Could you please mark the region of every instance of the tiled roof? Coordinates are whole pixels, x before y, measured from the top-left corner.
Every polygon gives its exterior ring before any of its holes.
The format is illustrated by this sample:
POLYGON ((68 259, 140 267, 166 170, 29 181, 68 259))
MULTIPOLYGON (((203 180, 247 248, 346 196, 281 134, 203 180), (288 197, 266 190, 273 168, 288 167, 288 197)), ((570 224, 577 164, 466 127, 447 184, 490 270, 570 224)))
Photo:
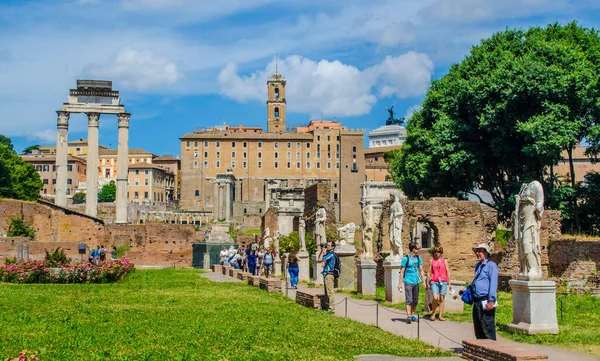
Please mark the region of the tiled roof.
MULTIPOLYGON (((147 155, 154 156, 154 154, 143 149, 137 148, 133 148, 129 149, 129 155, 147 155)), ((118 149, 99 149, 99 155, 112 155, 116 156, 118 153, 118 149)))
POLYGON ((153 161, 165 161, 178 160, 180 159, 172 155, 162 155, 164 156, 160 156, 153 159, 153 161))
POLYGON ((401 148, 401 145, 393 145, 389 146, 383 146, 379 147, 367 148, 364 149, 364 153, 367 154, 384 153, 392 150, 396 150, 401 148))

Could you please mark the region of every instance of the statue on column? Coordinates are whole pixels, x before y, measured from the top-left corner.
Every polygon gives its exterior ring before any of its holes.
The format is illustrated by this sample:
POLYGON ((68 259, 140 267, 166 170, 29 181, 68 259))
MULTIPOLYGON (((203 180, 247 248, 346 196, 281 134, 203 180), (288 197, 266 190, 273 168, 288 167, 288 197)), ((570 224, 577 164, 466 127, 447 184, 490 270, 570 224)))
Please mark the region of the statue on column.
POLYGON ((300 243, 300 250, 302 251, 306 251, 305 231, 305 223, 304 219, 300 219, 299 222, 299 229, 298 231, 300 243))
POLYGON ((402 241, 401 237, 402 233, 402 226, 404 211, 399 199, 398 195, 394 195, 394 201, 390 207, 389 226, 390 258, 401 258, 403 253, 402 246, 402 241))
POLYGON ((270 235, 270 230, 269 228, 265 228, 263 232, 262 239, 264 248, 266 249, 270 247, 271 236, 270 235))
POLYGON ((278 230, 275 230, 274 233, 273 237, 274 245, 274 250, 277 256, 279 256, 280 252, 279 238, 279 234, 278 230))
POLYGON ((542 278, 540 238, 541 219, 544 205, 544 197, 542 185, 537 181, 533 181, 527 184, 523 184, 518 195, 516 197, 516 204, 514 224, 514 230, 515 240, 517 241, 520 266, 519 276, 526 277, 529 279, 537 279, 542 278))
POLYGON ((374 255, 373 254, 373 242, 375 222, 374 218, 374 207, 370 204, 363 208, 363 238, 364 254, 361 256, 364 258, 368 258, 372 259, 374 255))
POLYGON ((327 217, 325 209, 321 206, 317 211, 315 215, 314 238, 316 244, 319 245, 327 242, 326 235, 326 229, 325 231, 327 217))

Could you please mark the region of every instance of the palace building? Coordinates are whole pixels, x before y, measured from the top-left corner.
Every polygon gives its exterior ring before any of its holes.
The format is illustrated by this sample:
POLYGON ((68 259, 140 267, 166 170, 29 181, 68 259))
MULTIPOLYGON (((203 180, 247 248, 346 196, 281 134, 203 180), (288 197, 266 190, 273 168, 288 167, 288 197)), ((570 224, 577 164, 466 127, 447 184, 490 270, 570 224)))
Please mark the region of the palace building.
POLYGON ((290 129, 286 126, 286 79, 277 71, 267 80, 267 132, 260 127, 228 126, 199 130, 181 137, 181 181, 180 208, 185 211, 206 213, 215 220, 229 220, 246 225, 245 216, 262 216, 273 204, 280 204, 279 195, 286 192, 298 194, 306 187, 318 181, 329 182, 330 193, 327 200, 335 205, 336 215, 327 215, 343 222, 350 221, 360 224, 360 184, 365 178, 365 168, 363 138, 363 130, 349 130, 338 122, 327 120, 311 120, 307 126, 290 129))

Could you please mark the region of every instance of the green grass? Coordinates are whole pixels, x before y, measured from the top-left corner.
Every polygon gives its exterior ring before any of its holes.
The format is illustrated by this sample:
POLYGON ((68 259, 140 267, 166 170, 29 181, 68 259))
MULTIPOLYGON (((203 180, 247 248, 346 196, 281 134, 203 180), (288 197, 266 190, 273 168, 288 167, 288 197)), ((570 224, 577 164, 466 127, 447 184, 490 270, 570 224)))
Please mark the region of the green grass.
POLYGON ((315 311, 296 304, 281 294, 273 294, 239 283, 215 283, 198 276, 198 270, 182 269, 137 270, 120 283, 113 284, 57 285, 32 285, 0 284, 0 323, 2 330, 0 341, 0 359, 16 356, 23 348, 36 352, 42 361, 55 360, 243 360, 325 360, 350 359, 357 354, 388 354, 411 357, 428 356, 447 356, 448 354, 416 340, 408 340, 369 325, 315 311))

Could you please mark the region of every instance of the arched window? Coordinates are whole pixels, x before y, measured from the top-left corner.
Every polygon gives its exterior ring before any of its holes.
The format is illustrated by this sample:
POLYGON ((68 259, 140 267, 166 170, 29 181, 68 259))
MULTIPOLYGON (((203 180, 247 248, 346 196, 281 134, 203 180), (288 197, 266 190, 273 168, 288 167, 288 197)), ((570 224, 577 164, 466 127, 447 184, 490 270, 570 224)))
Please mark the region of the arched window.
POLYGON ((279 90, 280 89, 276 88, 274 90, 274 98, 275 100, 279 100, 279 90))
POLYGON ((279 118, 279 109, 280 108, 276 107, 274 109, 274 116, 275 118, 279 118))
POLYGON ((200 196, 200 191, 199 190, 195 190, 195 195, 196 197, 200 196))

